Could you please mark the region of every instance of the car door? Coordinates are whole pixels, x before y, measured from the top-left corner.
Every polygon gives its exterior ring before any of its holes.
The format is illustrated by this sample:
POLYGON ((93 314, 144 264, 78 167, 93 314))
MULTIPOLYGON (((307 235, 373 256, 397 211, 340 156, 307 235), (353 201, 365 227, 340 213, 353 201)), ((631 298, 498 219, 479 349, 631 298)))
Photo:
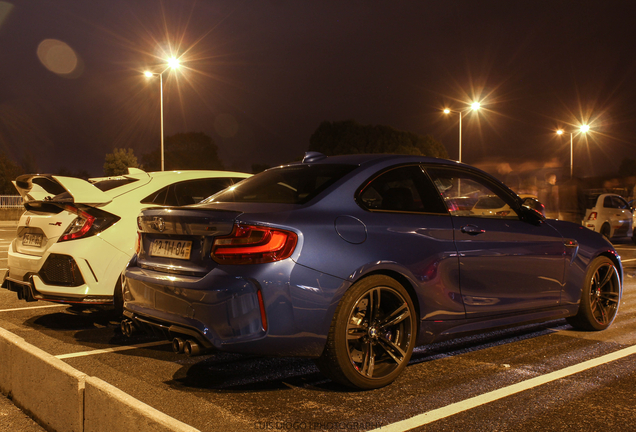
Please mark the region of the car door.
POLYGON ((612 237, 623 237, 628 235, 629 228, 631 228, 632 214, 626 201, 621 197, 617 195, 608 195, 604 197, 603 206, 612 227, 612 237))
POLYGON ((407 268, 415 283, 421 306, 421 320, 445 320, 465 318, 465 310, 462 303, 458 280, 458 260, 453 238, 453 226, 450 216, 436 190, 419 165, 407 165, 392 168, 381 173, 376 177, 367 181, 355 199, 365 212, 359 215, 366 225, 367 232, 366 251, 373 251, 372 259, 386 263, 396 263, 407 268))
POLYGON ((459 255, 460 288, 468 318, 534 310, 552 307, 559 305, 565 266, 565 245, 561 235, 547 223, 532 223, 520 219, 521 206, 519 201, 513 193, 494 180, 477 171, 452 167, 431 167, 425 167, 448 206, 453 224, 455 244, 459 255), (505 203, 511 208, 504 211, 482 211, 479 207, 467 208, 466 203, 483 201, 484 197, 493 202, 505 203), (464 206, 457 206, 456 202, 463 202, 464 206))

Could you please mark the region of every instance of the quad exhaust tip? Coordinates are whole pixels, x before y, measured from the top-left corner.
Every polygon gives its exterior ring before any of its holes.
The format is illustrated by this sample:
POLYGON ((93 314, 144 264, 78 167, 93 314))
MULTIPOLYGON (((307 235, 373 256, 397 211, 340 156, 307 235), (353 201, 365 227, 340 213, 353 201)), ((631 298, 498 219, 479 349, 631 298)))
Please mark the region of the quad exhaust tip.
POLYGON ((120 327, 123 335, 127 337, 131 337, 134 333, 135 329, 134 323, 130 320, 129 319, 125 319, 121 321, 120 327))
POLYGON ((182 354, 183 353, 190 357, 195 356, 202 354, 202 350, 200 346, 196 341, 192 340, 185 340, 178 337, 175 337, 172 342, 172 348, 174 353, 182 354))
POLYGON ((173 352, 179 354, 184 354, 185 342, 182 338, 175 337, 172 342, 172 346, 173 352))

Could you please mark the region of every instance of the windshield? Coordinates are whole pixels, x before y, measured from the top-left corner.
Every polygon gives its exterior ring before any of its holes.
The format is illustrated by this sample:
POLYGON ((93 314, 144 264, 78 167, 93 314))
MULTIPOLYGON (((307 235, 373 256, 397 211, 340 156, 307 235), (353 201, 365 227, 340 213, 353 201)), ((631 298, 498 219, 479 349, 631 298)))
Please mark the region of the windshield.
POLYGON ((338 165, 321 164, 317 165, 296 165, 271 169, 256 175, 243 181, 235 187, 231 187, 203 201, 203 203, 218 202, 242 202, 303 204, 307 202, 355 168, 355 165, 338 165))

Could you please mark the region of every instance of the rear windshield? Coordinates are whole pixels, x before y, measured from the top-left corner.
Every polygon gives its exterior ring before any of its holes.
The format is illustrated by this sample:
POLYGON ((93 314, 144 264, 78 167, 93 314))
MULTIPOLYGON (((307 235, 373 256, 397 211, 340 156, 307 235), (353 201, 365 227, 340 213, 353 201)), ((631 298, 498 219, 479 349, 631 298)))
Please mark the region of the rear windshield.
POLYGON ((320 164, 318 165, 296 165, 271 169, 244 180, 238 185, 225 190, 203 201, 203 203, 212 202, 245 202, 270 203, 303 204, 309 201, 338 180, 357 167, 353 165, 338 165, 320 164))
POLYGON ((121 178, 102 180, 92 184, 102 191, 107 191, 139 180, 135 178, 129 178, 123 177, 121 178))

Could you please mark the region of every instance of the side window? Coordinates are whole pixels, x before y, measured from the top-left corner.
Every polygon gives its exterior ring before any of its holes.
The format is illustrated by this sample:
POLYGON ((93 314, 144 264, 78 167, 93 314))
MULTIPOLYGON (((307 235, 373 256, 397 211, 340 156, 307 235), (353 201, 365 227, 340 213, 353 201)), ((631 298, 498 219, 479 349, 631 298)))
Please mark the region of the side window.
POLYGON ((603 207, 606 208, 615 208, 615 204, 614 204, 611 196, 606 196, 604 199, 603 207))
POLYGON ((452 216, 466 216, 490 218, 518 219, 518 215, 513 208, 516 204, 513 198, 486 180, 467 172, 453 169, 431 168, 427 170, 452 216))
POLYGON ((151 204, 164 205, 168 192, 169 186, 166 187, 154 192, 143 199, 141 201, 142 204, 151 204))
POLYGON ((622 209, 627 209, 630 207, 629 206, 626 201, 623 198, 616 196, 613 198, 615 204, 615 208, 622 209))
POLYGON ((373 211, 387 211, 448 214, 437 192, 419 166, 406 166, 393 169, 383 173, 373 180, 360 191, 357 197, 357 201, 363 208, 373 211))

